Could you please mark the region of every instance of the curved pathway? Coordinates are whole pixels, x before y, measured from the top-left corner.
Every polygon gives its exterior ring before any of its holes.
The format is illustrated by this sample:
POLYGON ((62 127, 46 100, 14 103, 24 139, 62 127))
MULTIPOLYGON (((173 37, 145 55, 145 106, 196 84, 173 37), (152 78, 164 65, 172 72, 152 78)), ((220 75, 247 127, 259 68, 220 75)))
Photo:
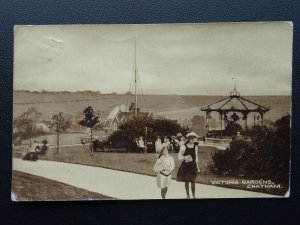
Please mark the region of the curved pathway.
MULTIPOLYGON (((40 160, 33 162, 13 158, 13 170, 39 176, 64 183, 76 187, 108 196, 120 199, 160 199, 160 189, 157 188, 155 177, 108 169, 97 167, 88 166, 68 163, 40 160)), ((196 190, 197 198, 250 198, 273 197, 278 197, 273 195, 234 189, 218 187, 210 185, 196 184, 196 190)), ((172 199, 176 199, 185 198, 185 191, 183 183, 172 180, 171 186, 168 191, 167 198, 172 199)))

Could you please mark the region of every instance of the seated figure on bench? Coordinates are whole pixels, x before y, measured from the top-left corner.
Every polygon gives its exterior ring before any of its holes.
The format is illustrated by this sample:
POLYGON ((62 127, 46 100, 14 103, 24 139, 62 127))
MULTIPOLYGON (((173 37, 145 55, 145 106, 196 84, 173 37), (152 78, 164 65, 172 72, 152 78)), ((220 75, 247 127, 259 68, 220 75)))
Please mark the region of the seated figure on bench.
POLYGON ((39 142, 36 140, 34 140, 34 142, 31 147, 30 149, 23 158, 23 160, 33 161, 37 161, 38 157, 38 152, 39 152, 41 148, 40 149, 39 142))
POLYGON ((49 147, 47 145, 48 141, 47 143, 47 140, 44 140, 42 141, 43 145, 40 149, 39 148, 37 152, 38 156, 45 156, 47 154, 49 147))
POLYGON ((43 145, 44 146, 40 147, 37 141, 34 141, 34 144, 32 148, 31 147, 31 151, 26 154, 23 158, 23 160, 33 161, 37 161, 39 157, 45 156, 47 154, 48 148, 47 144, 47 140, 43 140, 43 145))

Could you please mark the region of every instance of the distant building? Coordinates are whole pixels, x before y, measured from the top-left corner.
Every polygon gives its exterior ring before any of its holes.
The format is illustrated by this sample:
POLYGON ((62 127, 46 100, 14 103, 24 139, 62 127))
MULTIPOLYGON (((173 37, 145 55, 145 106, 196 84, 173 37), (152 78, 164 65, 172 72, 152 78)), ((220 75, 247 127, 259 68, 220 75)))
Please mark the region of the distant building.
MULTIPOLYGON (((113 109, 113 113, 110 113, 110 115, 106 121, 105 122, 104 126, 112 130, 113 131, 115 131, 119 129, 120 125, 134 118, 135 116, 135 109, 133 105, 131 105, 128 111, 124 111, 124 108, 120 107, 117 107, 113 109)), ((161 117, 152 112, 141 112, 139 108, 137 110, 136 117, 140 118, 142 117, 146 117, 154 119, 158 119, 161 117)))
MULTIPOLYGON (((112 120, 110 124, 110 128, 115 131, 118 130, 120 125, 134 118, 135 116, 135 112, 133 111, 126 112, 122 112, 120 111, 112 120)), ((158 116, 156 115, 152 112, 138 112, 137 115, 137 117, 141 118, 142 117, 148 117, 154 119, 158 119, 158 116)))

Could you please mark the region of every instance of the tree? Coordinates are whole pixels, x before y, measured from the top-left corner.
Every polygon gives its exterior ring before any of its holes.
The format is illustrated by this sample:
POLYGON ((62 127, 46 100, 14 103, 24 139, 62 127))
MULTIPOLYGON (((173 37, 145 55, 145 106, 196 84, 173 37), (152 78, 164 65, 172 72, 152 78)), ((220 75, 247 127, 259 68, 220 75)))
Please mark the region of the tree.
POLYGON ((53 115, 52 118, 52 126, 55 130, 57 134, 57 155, 59 152, 59 147, 60 143, 59 140, 59 136, 61 131, 64 131, 71 126, 71 120, 69 116, 66 116, 61 112, 58 113, 53 115))
POLYGON ((238 123, 232 120, 228 120, 227 119, 226 124, 223 135, 228 136, 233 136, 238 132, 243 132, 243 130, 242 126, 238 123))
POLYGON ((128 120, 119 127, 119 130, 110 135, 109 140, 112 144, 112 147, 117 148, 121 148, 125 147, 127 150, 131 150, 134 138, 137 138, 141 136, 146 137, 146 126, 147 128, 147 140, 154 141, 158 135, 162 137, 167 136, 175 135, 180 132, 184 135, 186 134, 187 130, 179 125, 177 121, 173 120, 163 119, 153 119, 149 117, 139 117, 128 120))
POLYGON ((36 131, 36 125, 42 114, 39 112, 38 112, 36 108, 32 107, 31 107, 27 109, 28 110, 16 118, 13 122, 14 126, 17 128, 18 132, 25 134, 29 137, 30 143, 30 149, 32 145, 32 138, 36 131))
POLYGON ((224 116, 225 128, 223 134, 225 136, 231 136, 236 135, 237 132, 243 132, 243 128, 242 127, 238 122, 238 120, 241 118, 235 113, 233 113, 229 118, 226 113, 224 116))
POLYGON ((93 154, 92 135, 92 131, 95 126, 100 122, 99 117, 94 114, 94 110, 93 110, 92 106, 88 106, 88 107, 84 109, 83 113, 84 117, 85 118, 78 123, 81 125, 90 128, 91 133, 90 140, 91 146, 90 144, 91 151, 93 154))

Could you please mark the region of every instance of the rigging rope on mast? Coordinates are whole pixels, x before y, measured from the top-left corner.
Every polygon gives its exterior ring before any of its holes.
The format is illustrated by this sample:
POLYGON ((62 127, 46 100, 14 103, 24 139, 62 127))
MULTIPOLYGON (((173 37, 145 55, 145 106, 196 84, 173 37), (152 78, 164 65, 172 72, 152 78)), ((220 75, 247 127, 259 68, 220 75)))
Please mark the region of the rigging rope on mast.
MULTIPOLYGON (((131 80, 129 89, 127 98, 126 103, 126 110, 130 109, 129 108, 129 99, 130 101, 132 97, 133 89, 134 77, 133 75, 131 80)), ((134 69, 135 65, 132 66, 132 71, 134 71, 135 67, 134 69)))
POLYGON ((135 94, 135 109, 134 107, 135 116, 137 116, 137 107, 138 103, 137 100, 138 102, 137 95, 137 70, 136 55, 136 36, 135 39, 135 56, 134 61, 135 59, 134 67, 135 65, 134 70, 134 84, 135 84, 134 88, 135 94))
POLYGON ((140 73, 137 73, 138 81, 141 95, 140 98, 140 102, 142 102, 141 99, 143 99, 145 106, 146 104, 146 100, 144 96, 143 89, 142 90, 141 80, 139 74, 140 73))
POLYGON ((137 114, 137 110, 140 106, 142 102, 143 101, 146 106, 146 100, 144 97, 144 95, 142 87, 138 69, 137 65, 136 52, 136 37, 135 39, 134 60, 133 69, 132 67, 133 74, 129 89, 130 94, 127 98, 126 104, 126 108, 129 109, 131 105, 129 105, 131 101, 132 97, 135 97, 135 114, 137 114))

